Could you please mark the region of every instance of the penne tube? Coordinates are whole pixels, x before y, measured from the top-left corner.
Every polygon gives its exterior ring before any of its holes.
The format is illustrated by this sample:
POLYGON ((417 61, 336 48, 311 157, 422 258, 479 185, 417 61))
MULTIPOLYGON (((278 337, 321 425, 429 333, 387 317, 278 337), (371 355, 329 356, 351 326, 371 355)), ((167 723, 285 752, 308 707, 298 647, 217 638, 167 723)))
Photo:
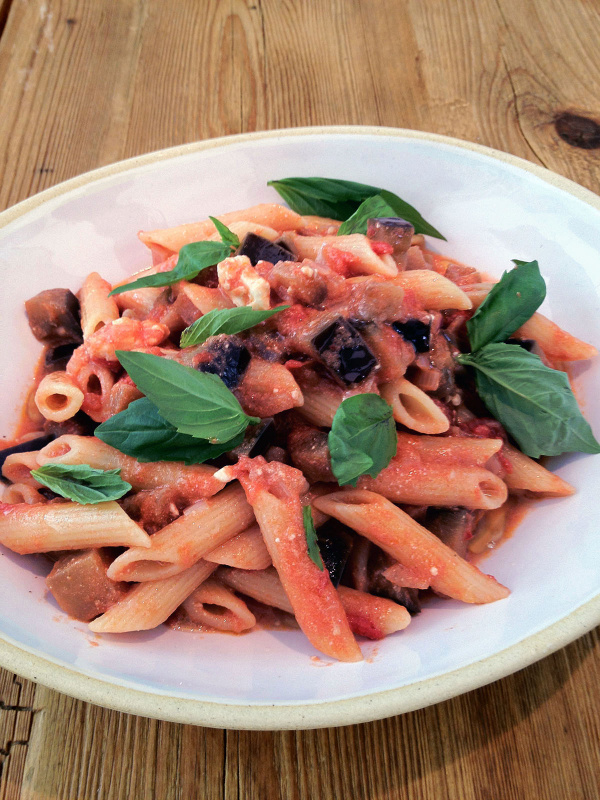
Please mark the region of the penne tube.
POLYGON ((299 260, 306 259, 317 259, 324 247, 332 247, 349 255, 352 260, 351 268, 355 272, 393 277, 398 274, 398 269, 393 259, 385 259, 376 254, 372 248, 366 236, 362 234, 353 234, 338 236, 303 236, 293 233, 286 233, 282 240, 292 246, 292 251, 297 253, 299 260))
MULTIPOLYGON (((240 243, 250 233, 257 235, 270 241, 274 241, 280 237, 280 231, 266 225, 248 221, 241 221, 237 222, 233 222, 228 226, 232 232, 238 236, 240 243)), ((220 235, 216 232, 208 238, 220 241, 220 235)))
POLYGON ((192 283, 182 282, 181 291, 200 312, 204 315, 215 309, 223 309, 232 308, 234 304, 227 295, 218 288, 211 288, 197 285, 192 283))
POLYGON ((467 310, 473 308, 473 303, 467 294, 452 281, 432 270, 419 269, 401 272, 392 280, 404 289, 412 293, 425 310, 441 310, 448 309, 467 310))
POLYGON ((299 410, 303 417, 313 424, 319 427, 331 427, 336 412, 344 398, 344 391, 340 388, 320 385, 322 386, 313 388, 303 387, 302 390, 304 401, 299 410))
POLYGON ((246 501, 242 487, 234 485, 211 498, 198 502, 187 509, 185 513, 152 536, 149 548, 132 548, 118 556, 108 569, 107 574, 112 580, 125 581, 150 581, 171 576, 186 569, 227 540, 245 530, 254 520, 251 507, 246 501))
POLYGON ((526 491, 548 497, 562 497, 574 494, 575 490, 570 484, 548 470, 540 464, 507 443, 502 449, 502 457, 508 464, 503 479, 510 492, 526 491))
MULTIPOLYGON (((216 217, 227 226, 235 223, 248 222, 266 226, 280 233, 301 227, 303 223, 303 218, 294 212, 278 204, 261 204, 239 211, 222 214, 216 217)), ((211 238, 217 232, 214 225, 209 219, 201 222, 191 223, 171 228, 142 232, 139 235, 140 240, 149 247, 157 245, 175 254, 186 244, 211 238)))
POLYGON ((481 438, 462 436, 437 436, 417 435, 400 432, 398 436, 398 455, 406 453, 413 457, 417 456, 425 460, 437 462, 442 461, 482 467, 495 455, 499 453, 503 445, 503 439, 481 438))
POLYGON ((13 505, 20 504, 41 504, 46 502, 46 498, 33 486, 23 483, 16 483, 5 487, 0 502, 13 505))
POLYGON ((507 597, 510 592, 490 576, 486 575, 463 559, 433 534, 413 520, 410 516, 381 496, 369 491, 352 490, 324 496, 315 501, 316 506, 355 530, 373 542, 411 571, 427 579, 430 586, 437 592, 468 603, 488 603, 507 597))
POLYGON ((596 348, 568 333, 540 313, 536 313, 513 334, 515 338, 535 340, 545 355, 553 360, 564 361, 587 360, 599 354, 596 348))
POLYGON ((210 497, 222 488, 222 483, 213 478, 215 468, 204 464, 194 465, 185 465, 179 462, 157 462, 143 463, 111 447, 95 437, 72 435, 67 434, 58 438, 40 450, 35 468, 46 463, 73 464, 86 464, 92 467, 105 470, 121 468, 121 478, 131 484, 134 490, 149 489, 167 486, 176 486, 181 496, 190 503, 203 497, 210 497))
POLYGON ((446 432, 450 425, 448 417, 432 398, 405 378, 400 378, 380 386, 381 397, 392 407, 394 419, 409 429, 426 434, 437 434, 446 432))
POLYGON ((104 280, 97 272, 92 272, 86 278, 79 294, 81 313, 81 324, 84 341, 105 325, 119 318, 120 312, 114 298, 108 296, 112 288, 111 284, 104 280))
MULTIPOLYGON (((114 296, 114 300, 121 311, 133 312, 138 318, 142 319, 148 316, 164 290, 163 288, 155 287, 144 287, 146 288, 134 289, 114 296)), ((126 283, 132 281, 132 277, 121 283, 126 283)))
POLYGON ((15 552, 22 554, 64 550, 73 550, 89 548, 129 546, 143 548, 150 547, 150 537, 113 501, 83 506, 75 502, 10 505, 0 503, 0 542, 15 552))
POLYGON ((217 630, 235 633, 240 633, 253 627, 256 623, 256 618, 244 601, 216 578, 209 578, 198 587, 183 603, 183 608, 192 622, 199 625, 205 625, 217 630))
POLYGON ((261 457, 250 459, 243 456, 235 466, 222 468, 218 474, 224 481, 238 477, 252 506, 266 545, 301 628, 313 645, 326 654, 342 661, 358 661, 363 657, 351 631, 342 605, 325 569, 321 570, 309 557, 300 496, 308 487, 300 471, 279 462, 268 463, 261 457))
POLYGON ((271 558, 264 542, 259 526, 255 524, 230 539, 204 555, 205 560, 218 564, 250 570, 262 570, 271 565, 271 558))
POLYGON ((92 631, 100 633, 118 633, 153 629, 168 619, 171 615, 200 584, 209 577, 216 568, 216 565, 201 561, 173 577, 138 584, 129 591, 125 597, 101 616, 92 621, 89 626, 92 631))
POLYGON ((263 418, 273 416, 283 411, 303 406, 303 394, 290 370, 283 365, 252 357, 236 391, 239 400, 246 414, 259 416, 263 418))
POLYGON ((31 475, 31 471, 37 469, 40 465, 38 458, 40 451, 31 451, 33 452, 14 453, 7 456, 2 467, 2 476, 14 484, 24 484, 36 488, 42 485, 31 475))
POLYGON ((483 302, 495 284, 492 282, 480 282, 467 285, 461 287, 464 292, 468 297, 472 304, 472 308, 477 309, 483 302))
POLYGON ((84 394, 79 387, 75 385, 73 379, 64 372, 58 371, 46 375, 40 382, 35 393, 35 402, 38 409, 44 418, 56 422, 62 422, 74 416, 80 409, 84 401, 84 394))
MULTIPOLYGON (((337 590, 353 633, 372 639, 380 639, 387 635, 404 629, 410 622, 410 615, 404 607, 390 600, 378 597, 340 585, 337 590)), ((248 572, 236 569, 227 569, 219 571, 219 577, 232 588, 262 603, 293 614, 293 609, 275 569, 272 568, 257 572, 248 572)))

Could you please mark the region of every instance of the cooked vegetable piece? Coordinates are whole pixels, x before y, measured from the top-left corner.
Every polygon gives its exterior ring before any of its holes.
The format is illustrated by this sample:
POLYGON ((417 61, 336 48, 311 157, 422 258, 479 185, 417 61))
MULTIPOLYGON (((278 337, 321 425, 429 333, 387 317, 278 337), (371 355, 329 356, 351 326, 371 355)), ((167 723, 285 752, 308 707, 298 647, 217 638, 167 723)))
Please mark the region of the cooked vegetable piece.
POLYGON ((52 289, 43 291, 27 301, 25 307, 30 327, 37 340, 49 345, 54 346, 72 343, 80 344, 84 341, 80 321, 80 309, 79 302, 74 294, 68 289, 52 289))
POLYGON ((246 456, 253 458, 260 455, 264 456, 268 449, 275 443, 276 437, 276 430, 273 417, 265 418, 257 425, 249 426, 246 430, 245 440, 231 452, 237 456, 246 456))
POLYGON ((375 546, 371 548, 371 554, 369 559, 368 574, 371 575, 366 591, 374 595, 392 600, 405 607, 412 616, 421 612, 418 589, 397 586, 387 579, 383 574, 386 569, 395 563, 393 558, 375 546))
POLYGON ((230 390, 236 387, 239 383, 250 361, 250 353, 241 340, 237 336, 219 335, 209 340, 202 355, 207 359, 197 364, 197 369, 202 372, 214 374, 220 377, 223 382, 230 390))
POLYGON ((102 614, 124 597, 128 588, 127 584, 111 581, 106 575, 106 571, 112 560, 110 554, 104 549, 90 549, 68 553, 59 557, 47 578, 46 583, 59 606, 68 614, 76 619, 87 622, 102 614))
POLYGON ((33 439, 29 439, 13 446, 0 450, 0 470, 2 467, 7 457, 12 454, 37 451, 48 444, 55 439, 55 435, 49 435, 45 436, 39 437, 33 439))
POLYGON ((45 354, 44 364, 45 368, 51 371, 57 371, 64 370, 74 350, 78 345, 74 342, 66 344, 62 344, 47 350, 45 354))
POLYGON ((353 325, 343 318, 341 316, 315 337, 313 343, 327 368, 347 385, 353 384, 361 381, 368 377, 373 369, 377 366, 377 360, 360 334, 353 325))
POLYGON ((322 559, 334 586, 338 587, 353 545, 353 536, 346 528, 335 520, 330 520, 318 530, 318 544, 322 559))
POLYGON ((428 352, 430 348, 430 324, 417 319, 412 319, 405 322, 393 322, 392 326, 396 332, 413 345, 418 353, 428 352))
POLYGON ((471 537, 476 518, 475 512, 465 509, 430 509, 427 518, 425 526, 445 544, 450 547, 463 558, 467 558, 467 547, 468 541, 471 537))
POLYGON ((253 267, 260 261, 266 261, 275 264, 281 261, 294 261, 295 257, 291 250, 281 244, 275 243, 255 233, 248 233, 245 237, 236 255, 246 255, 250 260, 253 267))
POLYGON ((367 237, 373 241, 385 242, 393 247, 393 256, 396 260, 406 253, 411 244, 412 237, 414 234, 414 228, 412 224, 400 218, 394 217, 369 219, 367 233, 367 237))

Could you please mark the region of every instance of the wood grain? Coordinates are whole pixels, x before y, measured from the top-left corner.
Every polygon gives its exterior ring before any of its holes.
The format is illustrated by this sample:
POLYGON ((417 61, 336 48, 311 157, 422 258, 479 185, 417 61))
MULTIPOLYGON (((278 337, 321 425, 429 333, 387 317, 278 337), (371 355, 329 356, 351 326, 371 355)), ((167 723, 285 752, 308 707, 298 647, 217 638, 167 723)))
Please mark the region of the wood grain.
MULTIPOLYGON (((598 192, 600 185, 600 150, 574 149, 557 135, 553 120, 566 110, 600 121, 600 17, 596 0, 294 0, 105 0, 0 0, 0 208, 89 169, 151 150, 208 137, 261 129, 318 124, 373 124, 429 130, 479 142, 540 163, 598 192)), ((589 800, 600 797, 600 639, 596 631, 522 672, 464 696, 421 711, 370 724, 321 731, 261 733, 210 730, 137 718, 93 707, 2 672, 0 680, 0 800, 172 798, 376 798, 380 800, 443 798, 466 800, 549 798, 589 800)))

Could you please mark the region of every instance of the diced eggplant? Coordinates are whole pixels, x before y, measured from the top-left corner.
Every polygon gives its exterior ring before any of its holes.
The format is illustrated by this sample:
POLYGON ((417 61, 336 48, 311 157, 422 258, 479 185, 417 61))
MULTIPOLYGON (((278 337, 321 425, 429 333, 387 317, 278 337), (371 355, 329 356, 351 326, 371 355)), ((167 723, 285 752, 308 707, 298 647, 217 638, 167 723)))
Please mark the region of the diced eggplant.
POLYGON ((239 383, 250 361, 250 354, 241 339, 235 336, 230 336, 223 334, 209 340, 202 354, 206 359, 197 364, 197 369, 202 372, 218 375, 229 389, 234 389, 239 383))
POLYGON ((506 340, 506 344, 517 345, 521 347, 531 353, 536 344, 536 341, 531 339, 519 339, 510 337, 506 340))
POLYGON ((455 551, 464 559, 467 554, 467 544, 472 535, 476 517, 475 512, 465 509, 433 509, 429 509, 425 526, 445 544, 455 551))
POLYGON ((0 469, 2 468, 7 457, 12 454, 36 451, 53 441, 55 437, 52 435, 48 435, 27 440, 16 445, 0 450, 0 469))
POLYGON ((245 438, 243 442, 231 452, 238 456, 246 456, 253 458, 260 455, 264 456, 271 446, 275 443, 277 434, 273 417, 263 419, 258 425, 249 426, 246 430, 245 438))
POLYGON ((45 344, 53 346, 69 344, 80 344, 84 341, 80 321, 80 307, 79 302, 75 295, 68 289, 53 289, 43 291, 25 302, 26 312, 31 330, 36 338, 45 344))
POLYGON ((318 530, 318 544, 323 561, 328 571, 332 583, 336 588, 339 584, 351 551, 354 539, 351 534, 345 527, 335 520, 330 520, 318 530))
POLYGON ((326 367, 347 385, 357 383, 368 377, 377 364, 377 360, 356 328, 344 318, 340 317, 314 338, 313 343, 326 367))
POLYGON ((90 436, 94 435, 95 430, 99 423, 94 421, 86 414, 81 410, 73 417, 61 422, 47 420, 44 424, 43 428, 46 433, 54 438, 57 438, 63 435, 81 435, 90 436))
POLYGON ((406 608, 412 616, 421 612, 421 606, 418 595, 418 590, 410 588, 398 586, 384 577, 383 572, 394 563, 394 559, 376 547, 371 547, 368 570, 370 576, 370 581, 366 591, 377 596, 392 600, 406 608))
POLYGON ((69 343, 56 346, 46 351, 44 363, 45 368, 50 371, 59 371, 64 370, 77 345, 76 343, 69 343))
POLYGON ((294 465, 302 471, 310 482, 336 482, 332 471, 328 444, 327 433, 307 424, 298 423, 291 430, 288 437, 287 445, 290 456, 294 465))
POLYGON ((413 345, 418 353, 427 352, 430 348, 430 324, 417 319, 412 319, 405 322, 396 321, 391 324, 396 332, 413 345))
POLYGON ((280 243, 278 244, 254 233, 248 233, 245 237, 238 250, 236 255, 246 255, 254 267, 260 261, 264 261, 275 264, 281 261, 295 261, 295 256, 291 251, 280 243))
POLYGON ((414 234, 414 227, 408 222, 400 218, 381 218, 377 219, 368 219, 367 237, 373 241, 385 242, 393 247, 393 256, 396 260, 406 253, 411 244, 412 237, 414 234))
POLYGON ((106 611, 125 596, 128 589, 127 584, 114 582, 106 576, 106 571, 112 560, 112 556, 104 550, 91 549, 60 556, 46 580, 47 585, 59 606, 68 614, 76 619, 87 622, 106 611))

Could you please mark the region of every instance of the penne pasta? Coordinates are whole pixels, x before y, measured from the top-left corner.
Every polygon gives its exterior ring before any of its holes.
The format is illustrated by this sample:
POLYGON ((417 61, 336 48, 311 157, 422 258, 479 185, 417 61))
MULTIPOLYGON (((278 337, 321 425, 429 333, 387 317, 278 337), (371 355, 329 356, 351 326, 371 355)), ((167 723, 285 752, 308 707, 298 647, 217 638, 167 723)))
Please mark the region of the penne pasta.
POLYGON ((598 354, 598 349, 568 333, 541 314, 537 312, 516 331, 514 337, 522 339, 531 339, 535 340, 546 356, 557 361, 569 361, 584 360, 592 358, 598 354))
POLYGON ((1 501, 3 503, 14 505, 19 504, 43 504, 46 500, 35 487, 24 483, 14 483, 5 487, 2 494, 1 501))
POLYGON ((271 565, 271 558, 264 542, 259 526, 255 524, 238 534, 204 555, 205 560, 215 563, 248 570, 262 570, 271 565))
POLYGON ((81 325, 83 333, 84 341, 105 325, 119 318, 120 314, 119 308, 114 298, 108 296, 113 287, 96 272, 92 272, 86 278, 79 295, 81 311, 81 325))
POLYGON ((19 554, 91 548, 132 546, 142 548, 150 548, 150 537, 113 501, 89 505, 80 505, 69 501, 63 503, 21 504, 16 505, 0 504, 0 543, 19 554))
POLYGON ((502 478, 511 492, 524 491, 547 497, 560 497, 572 495, 575 491, 573 487, 557 475, 552 473, 540 464, 519 451, 507 443, 502 449, 502 457, 508 465, 502 478))
POLYGON ((40 382, 35 393, 35 404, 44 418, 56 422, 61 422, 71 418, 80 410, 84 401, 84 394, 75 384, 71 377, 64 372, 57 371, 46 375, 40 382))
POLYGON ((243 600, 235 595, 229 588, 225 586, 216 578, 209 578, 198 587, 183 603, 183 608, 190 620, 195 624, 206 626, 217 630, 235 633, 240 633, 253 627, 256 623, 256 619, 243 600))
POLYGON ((436 272, 425 269, 412 269, 400 273, 392 280, 397 284, 414 295, 418 303, 426 310, 439 310, 448 309, 467 310, 473 307, 472 301, 468 295, 452 281, 436 272))
POLYGON ((338 236, 302 236, 292 233, 288 233, 282 238, 297 254, 300 259, 318 259, 324 247, 333 247, 350 257, 352 270, 356 273, 375 274, 394 278, 398 273, 398 269, 393 259, 385 259, 376 254, 371 247, 368 238, 361 234, 354 234, 338 236))
POLYGON ((404 378, 400 378, 392 382, 380 385, 380 393, 383 399, 392 407, 394 419, 409 429, 426 434, 437 434, 446 432, 450 427, 449 419, 441 408, 426 393, 404 378))
POLYGON ((118 633, 153 629, 168 619, 171 615, 199 585, 209 577, 216 568, 216 565, 201 561, 175 576, 138 584, 130 590, 124 598, 101 616, 92 621, 89 626, 92 631, 99 633, 118 633))
POLYGON ((258 358, 252 358, 237 389, 237 394, 246 413, 262 417, 268 417, 296 407, 302 407, 304 398, 302 392, 290 370, 281 364, 269 362, 258 358))
POLYGON ((39 482, 31 476, 31 471, 37 469, 40 465, 38 458, 40 451, 34 451, 30 452, 14 453, 6 457, 2 469, 2 476, 14 484, 24 484, 36 488, 40 487, 39 482))
POLYGON ((371 491, 352 490, 323 496, 315 501, 316 506, 355 530, 376 544, 406 567, 427 580, 428 584, 437 592, 468 603, 489 603, 508 596, 508 590, 491 577, 485 574, 466 561, 408 515, 383 497, 371 491))

